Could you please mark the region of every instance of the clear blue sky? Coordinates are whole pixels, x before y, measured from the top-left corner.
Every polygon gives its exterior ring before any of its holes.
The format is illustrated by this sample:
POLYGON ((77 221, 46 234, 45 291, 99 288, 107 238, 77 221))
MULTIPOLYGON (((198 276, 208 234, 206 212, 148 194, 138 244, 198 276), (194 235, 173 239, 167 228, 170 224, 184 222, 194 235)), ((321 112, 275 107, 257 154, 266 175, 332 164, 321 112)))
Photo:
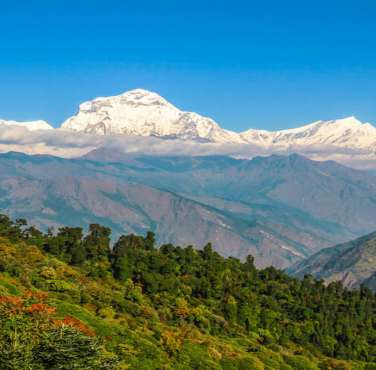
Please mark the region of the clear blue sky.
POLYGON ((133 88, 140 87, 156 91, 181 108, 195 111, 212 117, 227 129, 242 130, 250 127, 272 129, 292 127, 318 119, 328 119, 354 115, 365 121, 376 122, 376 0, 261 1, 215 0, 166 1, 66 0, 0 0, 0 118, 23 120, 44 119, 57 126, 70 115, 74 114, 80 102, 99 96, 114 95, 133 88))

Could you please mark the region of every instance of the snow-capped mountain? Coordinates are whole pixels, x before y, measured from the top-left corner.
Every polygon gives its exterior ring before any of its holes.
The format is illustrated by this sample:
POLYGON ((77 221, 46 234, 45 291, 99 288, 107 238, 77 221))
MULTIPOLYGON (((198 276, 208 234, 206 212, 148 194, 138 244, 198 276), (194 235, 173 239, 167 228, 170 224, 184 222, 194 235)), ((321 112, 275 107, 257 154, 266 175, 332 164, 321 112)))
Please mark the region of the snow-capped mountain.
POLYGON ((148 136, 153 136, 225 143, 242 141, 238 134, 223 129, 213 120, 195 113, 182 111, 157 94, 141 89, 136 89, 117 96, 96 99, 84 103, 80 105, 78 114, 70 118, 62 124, 61 128, 64 129, 104 135, 117 134, 148 136))
POLYGON ((49 130, 54 128, 45 121, 41 120, 25 122, 20 122, 9 120, 1 120, 0 118, 0 125, 23 127, 24 127, 31 131, 42 130, 49 130))
POLYGON ((204 155, 227 155, 239 158, 251 158, 258 155, 297 153, 316 160, 334 160, 344 164, 358 168, 376 168, 376 128, 369 123, 363 123, 354 117, 325 121, 321 120, 298 128, 275 131, 252 129, 239 133, 224 129, 212 119, 195 113, 181 110, 159 95, 142 89, 135 89, 117 96, 97 98, 80 105, 78 113, 65 121, 59 129, 54 129, 45 121, 24 122, 6 121, 0 120, 0 152, 11 151, 18 151, 34 154, 51 154, 69 158, 85 154, 94 149, 104 147, 114 147, 128 153, 137 153, 204 155), (12 130, 10 135, 4 127, 26 127, 30 132, 29 136, 24 130, 12 130), (160 140, 155 138, 180 140, 160 140))
POLYGON ((319 146, 365 150, 374 153, 376 146, 376 128, 368 123, 362 123, 354 117, 327 121, 318 121, 298 128, 276 131, 271 131, 252 129, 239 133, 223 129, 212 119, 195 113, 182 111, 155 93, 140 89, 136 89, 117 96, 98 98, 81 104, 77 115, 70 118, 62 124, 62 129, 104 135, 117 134, 173 138, 220 143, 243 144, 252 144, 267 149, 288 149, 319 146))
POLYGON ((251 129, 240 134, 243 139, 248 142, 270 147, 275 146, 283 148, 294 147, 330 146, 342 148, 363 149, 370 151, 376 150, 376 128, 369 123, 362 123, 354 117, 349 117, 344 119, 325 121, 319 121, 297 128, 271 132, 251 129))

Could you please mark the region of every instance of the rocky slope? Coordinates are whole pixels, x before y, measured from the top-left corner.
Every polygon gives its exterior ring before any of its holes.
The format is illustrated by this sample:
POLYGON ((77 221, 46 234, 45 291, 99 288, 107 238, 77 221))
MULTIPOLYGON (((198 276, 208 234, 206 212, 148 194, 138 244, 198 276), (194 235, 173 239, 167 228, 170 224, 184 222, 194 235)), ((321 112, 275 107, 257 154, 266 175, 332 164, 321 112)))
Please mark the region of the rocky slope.
POLYGON ((327 282, 340 281, 347 287, 352 288, 356 288, 363 284, 376 291, 376 232, 368 235, 340 245, 322 250, 316 254, 292 267, 288 270, 290 274, 301 277, 307 274, 311 274, 316 277, 323 279, 327 282))
MULTIPOLYGON (((286 212, 290 215, 287 223, 294 219, 293 210, 300 215, 301 222, 306 222, 319 224, 319 220, 324 221, 327 226, 332 225, 331 233, 339 232, 333 225, 341 226, 341 232, 344 233, 344 228, 351 231, 353 235, 361 235, 376 229, 376 206, 375 202, 376 186, 376 177, 366 171, 355 170, 331 161, 323 162, 313 161, 295 154, 289 156, 277 155, 266 157, 257 157, 251 160, 244 160, 221 156, 197 157, 172 157, 130 156, 103 149, 88 154, 84 158, 107 163, 122 163, 128 167, 143 169, 137 172, 128 172, 128 176, 132 176, 133 180, 209 202, 210 197, 228 201, 225 207, 230 207, 231 202, 251 205, 253 210, 263 208, 264 215, 270 219, 275 219, 280 214, 277 224, 284 223, 286 212)), ((352 237, 348 233, 346 237, 352 237)))
POLYGON ((251 253, 255 255, 258 266, 274 265, 280 267, 286 267, 307 257, 321 248, 330 246, 376 229, 375 177, 366 172, 349 169, 332 162, 320 163, 298 156, 275 156, 250 160, 239 160, 228 157, 187 157, 125 156, 120 153, 101 149, 93 152, 84 158, 68 160, 49 156, 29 156, 18 153, 0 154, 0 209, 14 217, 25 217, 41 227, 78 224, 84 226, 91 222, 97 222, 110 226, 116 234, 132 232, 143 233, 150 229, 155 231, 160 242, 172 242, 183 245, 192 244, 201 246, 211 241, 216 249, 226 256, 230 255, 242 258, 251 253))
MULTIPOLYGON (((0 211, 16 218, 27 218, 36 226, 43 228, 77 224, 84 227, 93 222, 102 224, 113 228, 115 238, 124 233, 145 233, 151 229, 157 234, 159 243, 178 243, 182 245, 197 245, 203 247, 207 242, 212 242, 216 250, 225 256, 233 256, 243 259, 249 254, 255 255, 258 267, 272 264, 282 267, 304 256, 305 246, 297 240, 300 236, 295 236, 286 228, 273 229, 272 224, 262 220, 258 221, 251 217, 247 218, 206 205, 167 191, 163 191, 152 187, 100 176, 87 170, 87 176, 77 177, 73 173, 55 178, 32 178, 26 175, 8 177, 0 179, 0 211), (294 252, 301 249, 303 252, 294 252)), ((86 170, 79 167, 72 166, 70 171, 79 170, 86 170)))

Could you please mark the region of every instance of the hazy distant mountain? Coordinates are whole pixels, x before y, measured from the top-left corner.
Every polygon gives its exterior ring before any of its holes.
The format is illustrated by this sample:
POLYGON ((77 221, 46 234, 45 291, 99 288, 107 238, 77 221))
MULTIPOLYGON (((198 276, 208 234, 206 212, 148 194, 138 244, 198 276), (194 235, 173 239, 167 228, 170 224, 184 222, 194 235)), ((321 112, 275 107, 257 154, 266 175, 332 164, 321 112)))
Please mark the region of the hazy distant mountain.
POLYGON ((144 168, 138 174, 129 174, 134 180, 199 199, 203 201, 209 196, 250 205, 254 207, 273 207, 273 212, 266 217, 274 219, 280 208, 286 213, 288 208, 301 213, 301 218, 307 220, 311 217, 317 220, 324 221, 326 225, 336 225, 349 231, 355 235, 362 235, 376 228, 376 177, 365 171, 354 170, 332 161, 323 162, 313 161, 299 155, 259 157, 249 160, 239 160, 228 157, 175 157, 125 156, 114 151, 103 149, 88 154, 84 158, 98 161, 119 162, 131 167, 144 168))
POLYGON ((305 260, 291 267, 288 271, 295 276, 302 277, 307 274, 311 274, 318 278, 322 278, 327 282, 340 281, 346 286, 350 288, 355 288, 363 284, 371 288, 376 292, 376 232, 349 242, 325 249, 305 260))
POLYGON ((248 254, 254 254, 260 267, 271 263, 279 267, 285 267, 312 254, 320 249, 355 237, 376 228, 376 188, 374 175, 344 167, 333 162, 319 163, 297 155, 239 160, 228 157, 181 157, 125 156, 120 153, 101 149, 94 151, 84 158, 70 160, 48 156, 29 156, 18 153, 0 154, 0 209, 16 217, 25 217, 41 227, 78 224, 85 226, 91 222, 99 222, 112 227, 116 234, 133 232, 144 233, 150 229, 156 231, 159 242, 170 242, 202 246, 211 241, 216 249, 224 255, 231 255, 243 258, 248 254))
POLYGON ((246 211, 247 207, 234 203, 231 207, 239 207, 239 213, 225 205, 217 208, 172 192, 141 184, 127 179, 133 170, 117 165, 105 165, 93 162, 69 160, 43 156, 29 157, 15 152, 0 156, 0 209, 13 217, 25 217, 37 226, 44 228, 52 226, 71 225, 86 226, 90 223, 97 222, 111 227, 117 236, 121 233, 145 233, 151 229, 157 234, 159 243, 170 242, 186 245, 193 244, 200 247, 211 241, 217 251, 226 256, 230 255, 242 258, 249 254, 255 255, 258 266, 273 264, 277 266, 285 266, 310 253, 304 244, 305 232, 292 233, 290 228, 283 225, 276 225, 263 218, 257 219, 246 211))

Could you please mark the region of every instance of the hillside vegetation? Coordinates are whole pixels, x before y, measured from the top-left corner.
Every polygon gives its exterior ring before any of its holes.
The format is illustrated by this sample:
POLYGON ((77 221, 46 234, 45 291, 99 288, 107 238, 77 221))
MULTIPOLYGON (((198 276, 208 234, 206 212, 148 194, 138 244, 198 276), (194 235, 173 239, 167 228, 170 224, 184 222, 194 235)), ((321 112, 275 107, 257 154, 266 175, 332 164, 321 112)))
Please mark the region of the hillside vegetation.
POLYGON ((202 251, 165 244, 156 249, 153 233, 149 233, 144 237, 133 235, 122 236, 110 249, 110 229, 93 223, 85 236, 81 228, 62 228, 55 232, 42 233, 22 220, 12 222, 7 216, 0 216, 0 368, 5 370, 48 369, 70 370, 121 369, 245 369, 308 369, 376 369, 376 296, 368 289, 363 287, 355 291, 345 290, 340 283, 324 284, 309 277, 299 281, 273 268, 257 270, 250 255, 244 263, 234 258, 224 258, 214 252, 209 244, 202 251))

